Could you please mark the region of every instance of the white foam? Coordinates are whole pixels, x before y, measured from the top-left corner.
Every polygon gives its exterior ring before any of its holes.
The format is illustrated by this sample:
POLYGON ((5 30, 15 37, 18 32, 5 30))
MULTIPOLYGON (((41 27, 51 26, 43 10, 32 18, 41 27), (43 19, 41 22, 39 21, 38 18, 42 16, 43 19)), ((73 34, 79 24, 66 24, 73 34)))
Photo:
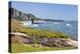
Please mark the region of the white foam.
POLYGON ((23 24, 26 25, 31 25, 31 21, 24 21, 23 24))
POLYGON ((25 25, 23 26, 31 27, 38 26, 38 24, 32 24, 31 21, 23 21, 25 22, 21 22, 25 25))
POLYGON ((61 24, 57 22, 56 22, 53 24, 61 24))
POLYGON ((33 26, 38 26, 38 24, 33 24, 33 26))
POLYGON ((70 24, 66 24, 66 26, 73 26, 70 24))
POLYGON ((41 21, 43 20, 39 21, 34 21, 38 23, 43 23, 47 21, 41 21))

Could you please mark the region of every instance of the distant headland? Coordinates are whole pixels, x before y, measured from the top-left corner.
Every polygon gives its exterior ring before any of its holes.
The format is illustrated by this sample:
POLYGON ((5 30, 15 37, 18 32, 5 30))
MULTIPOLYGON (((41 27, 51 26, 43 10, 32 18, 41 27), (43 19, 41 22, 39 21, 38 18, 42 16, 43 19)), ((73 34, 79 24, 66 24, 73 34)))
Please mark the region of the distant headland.
POLYGON ((46 19, 42 18, 44 19, 40 18, 39 18, 35 16, 32 14, 28 13, 24 13, 21 11, 17 10, 14 8, 9 8, 9 12, 11 13, 10 16, 18 20, 25 21, 32 21, 32 23, 35 21, 48 21, 59 22, 63 22, 65 20, 60 20, 50 19, 46 19))

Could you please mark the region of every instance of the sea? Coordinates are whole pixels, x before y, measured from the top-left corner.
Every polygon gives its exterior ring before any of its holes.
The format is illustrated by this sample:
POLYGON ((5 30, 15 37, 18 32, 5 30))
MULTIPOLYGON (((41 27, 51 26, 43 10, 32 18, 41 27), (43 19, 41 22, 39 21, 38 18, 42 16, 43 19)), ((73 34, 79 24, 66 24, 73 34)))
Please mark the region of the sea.
POLYGON ((78 21, 66 21, 60 22, 46 21, 35 21, 38 23, 32 24, 31 21, 25 21, 23 22, 24 26, 27 26, 35 29, 46 30, 58 32, 62 32, 68 35, 70 35, 71 39, 78 40, 78 21))

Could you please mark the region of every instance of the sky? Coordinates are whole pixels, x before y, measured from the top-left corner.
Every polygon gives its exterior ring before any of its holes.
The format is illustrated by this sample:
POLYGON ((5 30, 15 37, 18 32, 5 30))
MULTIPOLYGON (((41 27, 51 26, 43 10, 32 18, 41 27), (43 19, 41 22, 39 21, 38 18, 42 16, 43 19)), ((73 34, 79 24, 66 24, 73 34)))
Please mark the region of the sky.
POLYGON ((78 17, 78 9, 77 5, 73 5, 63 4, 58 4, 52 3, 54 4, 50 3, 36 3, 28 2, 24 2, 20 1, 22 2, 18 1, 12 1, 12 7, 27 14, 30 13, 39 18, 50 19, 55 19, 62 20, 66 20, 70 21, 68 20, 72 21, 76 21, 78 17))

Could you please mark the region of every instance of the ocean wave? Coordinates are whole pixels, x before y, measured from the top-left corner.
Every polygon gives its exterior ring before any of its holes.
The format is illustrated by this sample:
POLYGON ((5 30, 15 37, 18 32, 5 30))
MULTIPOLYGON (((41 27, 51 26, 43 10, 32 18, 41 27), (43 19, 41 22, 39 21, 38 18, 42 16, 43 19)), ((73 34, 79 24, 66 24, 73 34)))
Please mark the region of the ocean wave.
POLYGON ((61 24, 57 22, 56 22, 53 24, 61 24))
POLYGON ((66 24, 66 26, 73 26, 70 24, 66 24))
POLYGON ((24 21, 23 24, 26 25, 31 25, 31 21, 24 21))
POLYGON ((33 24, 30 26, 38 26, 38 24, 33 24))
POLYGON ((32 24, 31 21, 26 21, 22 23, 24 24, 23 25, 27 27, 34 27, 39 25, 37 24, 32 24))

